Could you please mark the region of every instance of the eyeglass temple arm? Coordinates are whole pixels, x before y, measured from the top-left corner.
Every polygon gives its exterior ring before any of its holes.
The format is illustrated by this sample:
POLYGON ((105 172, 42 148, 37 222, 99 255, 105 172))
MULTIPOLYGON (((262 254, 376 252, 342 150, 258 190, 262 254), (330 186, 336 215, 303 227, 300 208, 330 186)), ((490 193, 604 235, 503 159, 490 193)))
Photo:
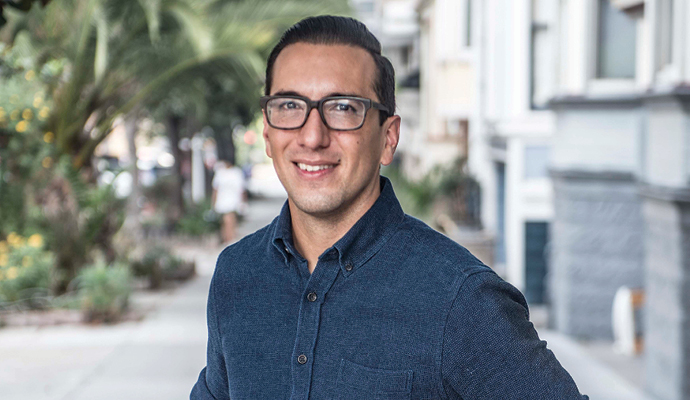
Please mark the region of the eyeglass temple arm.
POLYGON ((384 105, 383 104, 372 101, 372 107, 373 107, 381 111, 382 111, 386 112, 389 115, 393 115, 393 113, 384 105))

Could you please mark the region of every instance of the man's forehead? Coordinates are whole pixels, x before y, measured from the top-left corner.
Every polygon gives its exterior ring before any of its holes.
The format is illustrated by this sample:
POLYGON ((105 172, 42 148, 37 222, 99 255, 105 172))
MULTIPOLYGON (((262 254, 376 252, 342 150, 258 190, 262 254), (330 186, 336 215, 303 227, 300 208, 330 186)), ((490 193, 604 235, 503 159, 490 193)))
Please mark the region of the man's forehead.
POLYGON ((272 93, 290 91, 298 91, 303 87, 307 90, 311 89, 324 91, 329 89, 339 93, 357 91, 361 95, 370 95, 374 93, 373 88, 376 72, 376 66, 372 56, 364 49, 359 47, 341 44, 313 44, 300 42, 285 47, 276 58, 273 71, 272 93))

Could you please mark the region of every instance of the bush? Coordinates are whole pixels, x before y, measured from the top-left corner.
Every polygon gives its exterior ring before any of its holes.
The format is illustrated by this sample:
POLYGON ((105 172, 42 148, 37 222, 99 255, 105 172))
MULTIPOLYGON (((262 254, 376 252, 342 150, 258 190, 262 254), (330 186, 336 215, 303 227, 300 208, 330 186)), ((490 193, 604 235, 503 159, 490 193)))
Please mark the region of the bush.
POLYGON ((115 234, 120 228, 124 220, 124 201, 116 197, 112 186, 92 187, 71 164, 69 158, 63 157, 53 171, 48 185, 42 188, 36 198, 37 203, 41 209, 41 227, 46 234, 46 241, 56 257, 56 269, 60 272, 55 287, 55 294, 59 295, 65 292, 69 284, 78 274, 79 270, 90 263, 95 252, 100 251, 104 254, 108 262, 113 262, 117 257, 112 241, 115 234))
POLYGON ((165 280, 183 280, 188 279, 195 274, 194 264, 186 262, 171 254, 168 249, 162 246, 154 246, 148 250, 142 258, 138 260, 133 260, 131 264, 133 272, 135 276, 144 277, 149 280, 149 287, 152 289, 160 288, 165 280))
POLYGON ((131 274, 128 267, 121 265, 108 266, 101 262, 83 269, 77 278, 83 313, 86 321, 114 322, 120 319, 127 307, 132 288, 131 283, 131 274))
POLYGON ((437 165, 421 179, 417 181, 408 180, 397 167, 389 166, 382 171, 391 181, 402 206, 405 211, 422 219, 429 221, 434 217, 430 214, 446 214, 454 221, 464 226, 475 227, 480 227, 480 207, 481 193, 479 183, 467 170, 466 158, 458 158, 448 165, 437 165))
POLYGON ((42 308, 46 306, 54 279, 54 256, 49 252, 43 250, 43 236, 36 234, 26 238, 14 233, 10 233, 5 241, 0 241, 0 302, 11 303, 21 303, 29 308, 42 308))
POLYGON ((204 201, 204 203, 187 207, 185 214, 178 222, 176 228, 178 233, 186 234, 192 236, 201 236, 205 234, 217 233, 220 230, 221 220, 220 216, 211 210, 210 200, 204 201))

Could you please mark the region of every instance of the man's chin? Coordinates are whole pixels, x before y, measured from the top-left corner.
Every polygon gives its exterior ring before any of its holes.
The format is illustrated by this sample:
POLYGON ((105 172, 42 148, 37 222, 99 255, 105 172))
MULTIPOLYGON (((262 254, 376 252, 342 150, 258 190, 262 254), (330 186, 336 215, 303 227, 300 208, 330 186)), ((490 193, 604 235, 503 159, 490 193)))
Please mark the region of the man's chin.
POLYGON ((327 196, 310 196, 306 197, 298 196, 289 196, 290 202, 302 213, 315 217, 326 218, 335 214, 341 209, 341 203, 332 198, 327 196))

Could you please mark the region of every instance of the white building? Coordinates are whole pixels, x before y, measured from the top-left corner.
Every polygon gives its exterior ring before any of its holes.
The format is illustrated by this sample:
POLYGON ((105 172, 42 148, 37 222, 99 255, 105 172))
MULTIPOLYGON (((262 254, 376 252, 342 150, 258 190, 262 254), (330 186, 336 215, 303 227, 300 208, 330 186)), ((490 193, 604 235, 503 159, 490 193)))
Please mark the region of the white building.
POLYGON ((470 171, 482 184, 482 220, 485 231, 497 239, 493 266, 524 293, 531 303, 549 301, 554 328, 566 334, 588 338, 611 338, 611 309, 615 292, 621 286, 644 288, 647 298, 644 329, 647 391, 652 398, 663 400, 690 399, 690 193, 690 27, 690 0, 418 0, 416 6, 420 23, 420 128, 412 138, 407 169, 421 174, 436 163, 446 163, 459 155, 468 155, 470 171))
POLYGON ((545 302, 547 269, 546 256, 548 232, 553 213, 552 188, 547 169, 552 136, 555 129, 554 115, 547 107, 548 99, 554 95, 556 67, 556 59, 553 45, 557 37, 556 23, 558 2, 551 0, 475 0, 473 5, 477 47, 475 63, 478 94, 473 112, 469 140, 469 164, 471 173, 477 177, 482 187, 482 220, 485 230, 495 238, 494 268, 524 293, 531 304, 545 302))
POLYGON ((557 96, 551 104, 557 118, 550 159, 554 188, 555 207, 551 250, 553 272, 551 280, 555 328, 568 334, 590 337, 608 337, 611 333, 610 319, 611 305, 615 291, 620 285, 644 287, 646 295, 644 334, 647 389, 650 397, 661 400, 690 399, 690 229, 690 58, 690 3, 685 0, 561 0, 559 14, 557 96))
POLYGON ((450 164, 458 157, 467 156, 467 142, 476 96, 475 73, 473 65, 475 54, 473 43, 473 32, 477 29, 472 24, 472 0, 417 0, 416 5, 420 27, 419 49, 420 79, 419 129, 406 146, 406 157, 404 167, 406 174, 414 178, 419 178, 437 164, 450 164))

